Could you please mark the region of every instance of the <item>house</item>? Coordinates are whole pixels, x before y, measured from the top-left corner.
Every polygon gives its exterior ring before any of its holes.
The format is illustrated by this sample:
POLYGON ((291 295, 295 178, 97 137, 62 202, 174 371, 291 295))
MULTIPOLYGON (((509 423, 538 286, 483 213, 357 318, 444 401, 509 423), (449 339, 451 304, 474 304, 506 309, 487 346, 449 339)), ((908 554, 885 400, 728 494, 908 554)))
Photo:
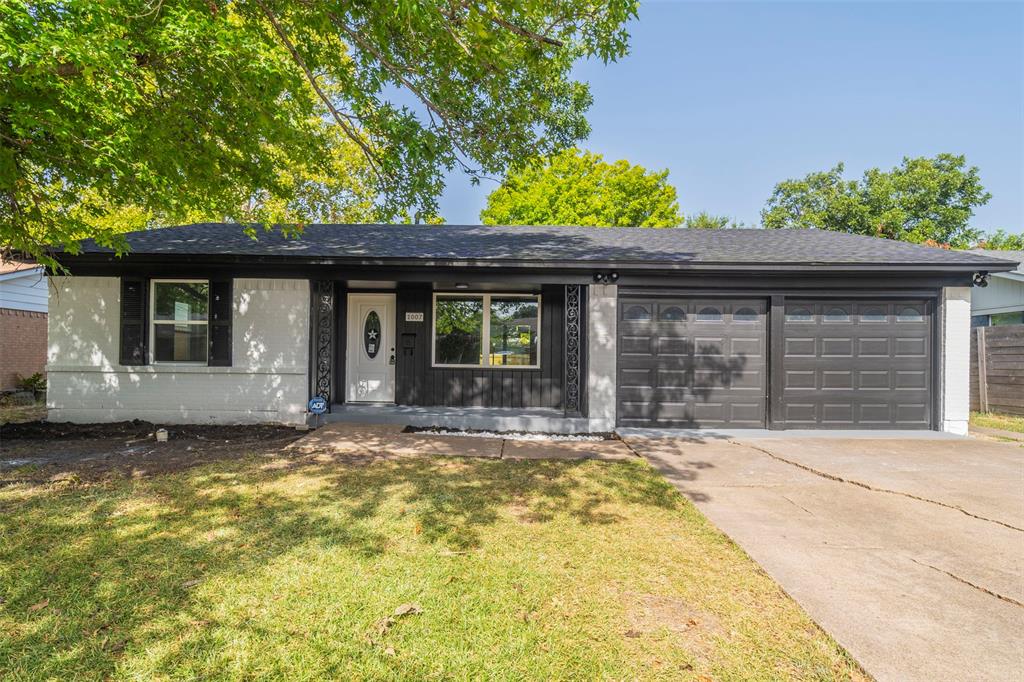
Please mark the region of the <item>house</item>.
POLYGON ((43 267, 20 261, 0 261, 0 390, 15 389, 20 377, 28 377, 45 371, 47 335, 47 281, 43 267))
POLYGON ((127 234, 131 252, 122 258, 88 241, 77 255, 58 256, 73 276, 54 277, 50 300, 48 408, 51 420, 89 422, 138 418, 161 422, 306 422, 308 399, 322 395, 331 407, 327 419, 577 431, 605 431, 626 427, 744 427, 778 429, 930 429, 965 433, 968 419, 968 347, 972 282, 988 273, 1010 271, 1015 264, 980 255, 818 230, 714 230, 560 227, 309 225, 300 240, 266 232, 251 240, 237 224, 196 224, 127 234))
POLYGON ((1024 251, 1004 251, 975 249, 970 252, 987 257, 1016 261, 1018 266, 1012 271, 993 273, 987 287, 977 289, 973 292, 972 303, 972 326, 998 326, 1014 324, 1024 324, 1024 251))

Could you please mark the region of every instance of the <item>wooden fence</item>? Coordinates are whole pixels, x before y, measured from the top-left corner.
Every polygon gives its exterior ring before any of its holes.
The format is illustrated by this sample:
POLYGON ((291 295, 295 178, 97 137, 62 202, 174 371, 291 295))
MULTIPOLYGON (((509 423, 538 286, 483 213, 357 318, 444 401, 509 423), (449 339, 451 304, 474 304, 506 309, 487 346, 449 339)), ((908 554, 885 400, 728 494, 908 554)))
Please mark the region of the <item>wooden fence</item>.
POLYGON ((1004 326, 972 328, 971 333, 970 366, 970 397, 971 411, 997 412, 1024 416, 1024 325, 1008 325, 1004 326))

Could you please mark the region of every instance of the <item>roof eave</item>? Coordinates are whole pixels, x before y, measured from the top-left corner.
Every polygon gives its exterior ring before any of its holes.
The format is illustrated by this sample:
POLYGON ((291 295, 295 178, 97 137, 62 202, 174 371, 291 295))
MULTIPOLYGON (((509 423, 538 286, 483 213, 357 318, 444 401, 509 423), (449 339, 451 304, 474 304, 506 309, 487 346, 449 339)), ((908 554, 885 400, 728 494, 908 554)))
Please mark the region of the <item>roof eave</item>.
POLYGON ((222 265, 261 265, 360 266, 439 268, 484 268, 585 270, 612 269, 629 272, 677 272, 700 271, 749 272, 820 272, 824 268, 834 272, 972 273, 977 272, 1001 273, 1014 270, 1017 264, 1007 261, 994 261, 969 263, 906 262, 891 263, 793 262, 683 262, 679 261, 585 260, 560 261, 531 259, 482 259, 329 257, 291 255, 167 254, 133 253, 121 256, 110 253, 93 252, 78 254, 60 254, 56 259, 67 267, 78 263, 99 266, 109 264, 112 269, 128 264, 175 263, 222 265))

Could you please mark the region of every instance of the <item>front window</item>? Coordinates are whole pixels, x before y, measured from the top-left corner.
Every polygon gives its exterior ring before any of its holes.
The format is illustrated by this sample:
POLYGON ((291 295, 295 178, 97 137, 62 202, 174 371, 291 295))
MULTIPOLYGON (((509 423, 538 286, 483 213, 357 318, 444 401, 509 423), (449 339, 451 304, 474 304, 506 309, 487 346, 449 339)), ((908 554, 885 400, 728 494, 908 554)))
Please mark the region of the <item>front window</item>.
POLYGON ((204 281, 153 281, 151 312, 154 362, 206 363, 208 358, 208 327, 209 283, 204 281))
POLYGON ((434 366, 506 367, 539 368, 540 309, 540 296, 532 295, 486 294, 455 295, 439 294, 434 299, 434 366))

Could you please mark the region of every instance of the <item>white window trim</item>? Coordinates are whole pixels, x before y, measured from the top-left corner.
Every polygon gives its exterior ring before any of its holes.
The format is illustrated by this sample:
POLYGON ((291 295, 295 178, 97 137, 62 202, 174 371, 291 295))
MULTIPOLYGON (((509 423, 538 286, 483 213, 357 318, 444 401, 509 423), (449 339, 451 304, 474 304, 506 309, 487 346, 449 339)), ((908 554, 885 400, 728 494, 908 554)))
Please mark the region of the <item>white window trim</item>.
MULTIPOLYGON (((152 279, 150 283, 148 316, 149 314, 149 347, 148 352, 150 364, 164 366, 201 366, 205 367, 209 365, 209 319, 203 321, 195 321, 155 320, 155 290, 157 284, 171 283, 198 284, 206 284, 209 288, 210 280, 206 279, 152 279), (174 324, 203 325, 207 327, 207 338, 206 359, 202 361, 159 361, 155 359, 155 352, 156 338, 155 329, 158 324, 174 324)), ((209 318, 209 308, 207 314, 209 318)))
POLYGON ((464 291, 454 292, 434 292, 432 299, 431 338, 431 368, 510 370, 535 370, 541 368, 542 330, 542 294, 514 293, 489 293, 464 291), (490 365, 490 300, 494 298, 522 298, 536 300, 538 313, 537 324, 537 363, 529 365, 490 365), (436 319, 438 298, 468 298, 466 297, 481 298, 483 303, 482 340, 483 364, 452 364, 436 363, 436 319))

